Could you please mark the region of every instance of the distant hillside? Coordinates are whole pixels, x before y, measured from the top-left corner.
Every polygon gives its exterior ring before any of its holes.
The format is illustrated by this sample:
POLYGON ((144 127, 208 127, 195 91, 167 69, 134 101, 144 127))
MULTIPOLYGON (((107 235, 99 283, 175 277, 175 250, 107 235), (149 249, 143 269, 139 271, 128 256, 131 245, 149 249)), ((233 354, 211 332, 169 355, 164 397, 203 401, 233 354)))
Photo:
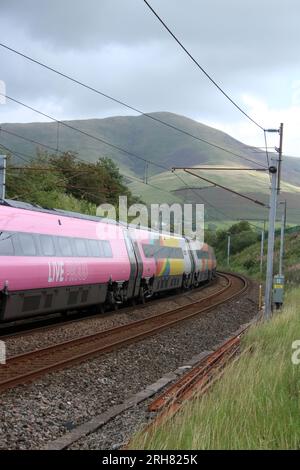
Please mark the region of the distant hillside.
MULTIPOLYGON (((93 119, 70 121, 65 121, 73 126, 141 157, 170 168, 174 166, 220 165, 239 166, 253 166, 253 164, 207 144, 162 125, 144 116, 123 116, 100 119, 93 119)), ((120 168, 121 172, 143 178, 145 174, 145 163, 105 144, 79 133, 53 123, 30 123, 26 124, 2 124, 0 143, 14 150, 34 156, 39 146, 32 142, 28 142, 5 132, 6 131, 14 133, 56 149, 75 152, 84 160, 94 162, 100 157, 106 156, 112 158, 120 168)), ((185 117, 165 112, 151 113, 151 115, 200 138, 260 163, 266 163, 265 154, 236 140, 225 133, 185 117)), ((173 191, 169 197, 164 191, 158 192, 152 187, 137 183, 130 183, 131 189, 149 202, 155 199, 160 201, 185 200, 188 194, 182 192, 184 185, 177 177, 150 164, 147 173, 149 182, 162 188, 173 191)), ((262 192, 266 196, 268 189, 268 177, 257 173, 246 173, 220 172, 216 174, 209 174, 211 178, 245 192, 262 192)), ((300 159, 285 156, 282 175, 285 182, 284 189, 288 196, 298 194, 300 177, 300 159)), ((197 179, 184 175, 188 185, 198 187, 206 184, 197 179)), ((221 206, 229 196, 223 193, 221 206)))

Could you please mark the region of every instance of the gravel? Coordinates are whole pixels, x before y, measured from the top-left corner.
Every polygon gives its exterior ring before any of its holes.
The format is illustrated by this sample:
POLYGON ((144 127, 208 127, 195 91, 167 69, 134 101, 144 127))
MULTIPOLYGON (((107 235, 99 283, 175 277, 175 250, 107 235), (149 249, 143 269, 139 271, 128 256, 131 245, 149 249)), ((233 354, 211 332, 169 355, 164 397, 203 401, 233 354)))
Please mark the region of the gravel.
POLYGON ((114 450, 119 449, 127 445, 132 435, 142 430, 152 419, 152 414, 147 411, 147 405, 153 400, 150 399, 124 412, 99 429, 98 431, 91 434, 86 437, 79 440, 67 449, 70 450, 114 450))
MULTIPOLYGON (((49 374, 33 384, 19 386, 0 395, 0 449, 39 449, 48 442, 64 434, 75 426, 84 422, 114 405, 124 402, 126 398, 142 390, 166 373, 175 369, 203 350, 208 350, 235 331, 240 325, 250 320, 257 312, 257 289, 253 286, 242 298, 229 302, 194 318, 137 343, 88 361, 75 367, 49 374)), ((131 433, 147 419, 143 404, 122 414, 96 432, 74 444, 71 448, 99 448, 109 449, 116 448, 129 437, 131 433)), ((40 334, 33 334, 35 343, 33 347, 41 341, 40 334)), ((166 302, 169 308, 174 308, 174 299, 166 302)), ((201 294, 194 292, 188 295, 194 299, 201 294)), ((151 313, 155 313, 153 306, 149 306, 151 313)), ((146 310, 142 309, 142 315, 146 315, 146 310)), ((29 341, 27 334, 23 339, 29 341)), ((180 300, 184 302, 191 299, 180 300)))

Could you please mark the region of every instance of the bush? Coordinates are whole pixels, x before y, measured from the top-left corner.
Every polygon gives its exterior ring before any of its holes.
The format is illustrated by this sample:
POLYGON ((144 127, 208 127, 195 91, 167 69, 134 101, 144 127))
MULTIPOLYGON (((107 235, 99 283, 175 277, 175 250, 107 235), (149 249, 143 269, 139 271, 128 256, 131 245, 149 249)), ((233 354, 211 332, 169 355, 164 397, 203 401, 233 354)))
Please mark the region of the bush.
POLYGON ((243 265, 245 268, 245 269, 249 270, 256 266, 257 263, 253 257, 251 258, 249 258, 244 261, 243 265))

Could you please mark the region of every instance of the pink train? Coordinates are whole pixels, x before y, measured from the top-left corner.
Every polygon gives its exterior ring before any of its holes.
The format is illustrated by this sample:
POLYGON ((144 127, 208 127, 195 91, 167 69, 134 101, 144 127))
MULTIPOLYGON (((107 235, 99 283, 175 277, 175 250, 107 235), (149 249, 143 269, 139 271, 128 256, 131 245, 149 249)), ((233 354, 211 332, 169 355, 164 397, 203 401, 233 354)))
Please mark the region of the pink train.
POLYGON ((53 312, 83 309, 92 306, 114 306, 135 299, 142 301, 156 293, 173 289, 197 287, 203 281, 212 279, 216 272, 216 261, 213 249, 207 245, 178 236, 169 236, 146 229, 137 229, 100 218, 57 210, 47 210, 25 203, 7 200, 0 203, 0 323, 53 312))

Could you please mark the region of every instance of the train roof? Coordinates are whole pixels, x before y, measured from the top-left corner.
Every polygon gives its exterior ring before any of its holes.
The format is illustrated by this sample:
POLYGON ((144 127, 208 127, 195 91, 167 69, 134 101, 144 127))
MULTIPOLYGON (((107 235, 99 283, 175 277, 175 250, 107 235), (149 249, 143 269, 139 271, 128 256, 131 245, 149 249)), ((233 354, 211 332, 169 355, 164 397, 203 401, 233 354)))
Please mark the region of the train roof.
MULTIPOLYGON (((64 209, 47 208, 37 205, 21 201, 8 199, 3 199, 5 200, 0 200, 0 204, 5 206, 19 209, 45 213, 55 215, 57 216, 60 215, 67 217, 97 222, 103 221, 116 225, 120 225, 129 228, 137 228, 135 225, 99 216, 96 216, 69 211, 63 210, 64 209)), ((138 227, 143 230, 156 232, 158 231, 145 226, 138 227)))
POLYGON ((98 222, 104 219, 107 223, 118 224, 115 220, 102 217, 98 216, 94 216, 70 211, 66 211, 61 209, 53 209, 45 208, 41 206, 16 200, 6 199, 0 202, 0 205, 2 205, 14 208, 33 211, 37 212, 41 212, 54 215, 62 215, 62 216, 98 222))
POLYGON ((0 200, 0 205, 13 208, 32 211, 36 212, 40 212, 57 216, 59 215, 72 218, 97 222, 104 221, 108 223, 116 225, 120 225, 127 228, 139 229, 160 234, 177 238, 185 238, 189 240, 191 238, 178 234, 174 233, 170 233, 158 230, 148 227, 144 226, 140 226, 139 228, 132 224, 114 220, 115 219, 109 219, 104 217, 78 213, 77 212, 62 210, 64 209, 52 209, 29 203, 21 201, 8 199, 0 200))

